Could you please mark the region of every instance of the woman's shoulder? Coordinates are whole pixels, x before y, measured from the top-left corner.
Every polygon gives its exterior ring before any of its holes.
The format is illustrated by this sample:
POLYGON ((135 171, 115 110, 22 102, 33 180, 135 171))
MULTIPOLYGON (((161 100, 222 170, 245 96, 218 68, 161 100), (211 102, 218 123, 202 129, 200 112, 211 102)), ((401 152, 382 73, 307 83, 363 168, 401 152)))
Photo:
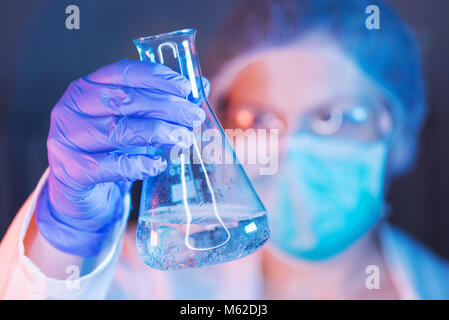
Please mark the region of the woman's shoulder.
POLYGON ((449 262, 444 258, 438 255, 426 246, 413 238, 405 232, 394 226, 387 224, 379 228, 382 247, 387 263, 392 270, 406 279, 416 294, 417 298, 426 299, 449 299, 449 262))

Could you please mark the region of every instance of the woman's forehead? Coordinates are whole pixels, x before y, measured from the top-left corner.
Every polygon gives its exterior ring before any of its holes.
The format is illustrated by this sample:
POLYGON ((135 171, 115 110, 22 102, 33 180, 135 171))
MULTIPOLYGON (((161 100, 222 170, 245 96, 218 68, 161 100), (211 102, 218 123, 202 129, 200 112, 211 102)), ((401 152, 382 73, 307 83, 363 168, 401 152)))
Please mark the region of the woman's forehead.
POLYGON ((302 113, 339 97, 360 97, 363 86, 367 81, 356 65, 346 57, 340 49, 331 43, 322 42, 310 44, 306 43, 287 47, 267 50, 259 53, 237 75, 228 92, 228 99, 230 103, 242 104, 246 103, 261 107, 274 108, 283 113, 297 112, 302 113))

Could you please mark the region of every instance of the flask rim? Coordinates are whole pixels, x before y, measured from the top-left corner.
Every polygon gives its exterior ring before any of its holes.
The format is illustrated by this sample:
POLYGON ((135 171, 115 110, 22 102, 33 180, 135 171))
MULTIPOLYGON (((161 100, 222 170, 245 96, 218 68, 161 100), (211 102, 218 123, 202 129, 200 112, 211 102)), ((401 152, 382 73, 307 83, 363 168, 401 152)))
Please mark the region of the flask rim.
POLYGON ((164 33, 159 34, 155 35, 146 36, 137 38, 132 41, 135 43, 139 43, 147 41, 163 39, 168 38, 181 37, 183 36, 194 35, 196 34, 196 30, 192 28, 184 28, 186 29, 182 29, 164 33))

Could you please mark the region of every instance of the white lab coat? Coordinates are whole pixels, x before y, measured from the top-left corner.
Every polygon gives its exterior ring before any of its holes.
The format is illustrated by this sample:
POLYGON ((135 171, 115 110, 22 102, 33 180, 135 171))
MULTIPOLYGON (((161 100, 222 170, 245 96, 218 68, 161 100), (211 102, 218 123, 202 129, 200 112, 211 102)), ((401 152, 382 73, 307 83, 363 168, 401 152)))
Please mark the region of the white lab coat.
MULTIPOLYGON (((198 269, 187 269, 168 272, 154 270, 146 266, 138 259, 135 248, 135 241, 123 237, 126 227, 127 216, 123 218, 120 234, 104 259, 93 271, 79 279, 78 288, 74 283, 50 278, 44 275, 34 263, 26 256, 23 241, 30 221, 34 214, 37 199, 46 182, 48 170, 40 180, 37 187, 16 216, 0 245, 0 298, 7 299, 130 299, 255 299, 262 298, 262 276, 259 257, 257 253, 230 263, 198 269)), ((449 299, 449 264, 442 260, 398 230, 385 225, 380 232, 381 248, 395 288, 402 299, 449 299)), ((124 202, 125 210, 129 211, 130 201, 129 196, 124 202)))

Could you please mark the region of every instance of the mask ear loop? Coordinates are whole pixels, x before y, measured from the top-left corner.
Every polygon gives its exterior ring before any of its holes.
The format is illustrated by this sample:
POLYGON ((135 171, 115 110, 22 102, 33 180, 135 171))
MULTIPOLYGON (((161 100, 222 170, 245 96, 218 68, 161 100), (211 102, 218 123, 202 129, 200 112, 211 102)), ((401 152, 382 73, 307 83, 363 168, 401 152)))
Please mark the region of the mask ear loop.
POLYGON ((213 190, 205 167, 195 138, 193 138, 193 143, 195 151, 200 161, 201 167, 204 173, 208 189, 211 195, 214 214, 221 225, 225 230, 227 234, 227 239, 222 243, 212 247, 206 248, 198 248, 191 246, 189 242, 190 228, 192 220, 192 216, 190 210, 187 198, 187 191, 185 175, 185 159, 183 153, 180 154, 181 170, 182 197, 187 219, 186 231, 185 236, 185 243, 186 247, 192 250, 201 251, 209 250, 217 248, 222 246, 226 244, 230 239, 231 235, 228 229, 225 225, 218 212, 216 202, 215 195, 213 190))

